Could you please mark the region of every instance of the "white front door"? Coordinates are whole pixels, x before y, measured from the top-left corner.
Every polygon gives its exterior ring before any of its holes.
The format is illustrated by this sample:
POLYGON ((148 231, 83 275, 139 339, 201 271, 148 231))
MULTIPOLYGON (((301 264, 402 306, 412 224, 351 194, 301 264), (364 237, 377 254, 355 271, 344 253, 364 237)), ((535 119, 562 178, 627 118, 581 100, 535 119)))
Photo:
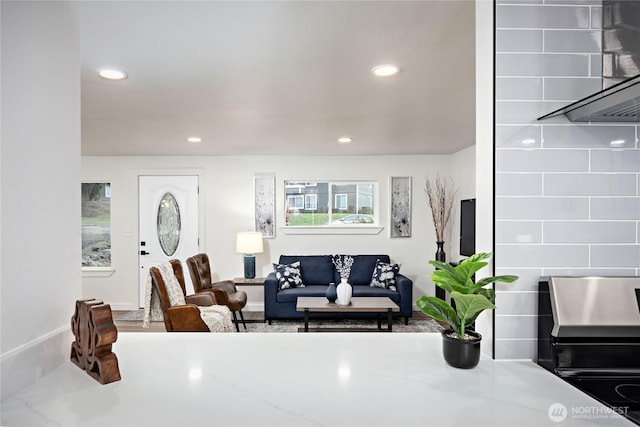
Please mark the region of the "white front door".
POLYGON ((171 259, 177 259, 181 261, 184 269, 187 294, 193 293, 193 287, 185 262, 187 258, 199 252, 198 207, 198 176, 139 176, 139 296, 139 306, 144 307, 145 286, 150 267, 171 259))

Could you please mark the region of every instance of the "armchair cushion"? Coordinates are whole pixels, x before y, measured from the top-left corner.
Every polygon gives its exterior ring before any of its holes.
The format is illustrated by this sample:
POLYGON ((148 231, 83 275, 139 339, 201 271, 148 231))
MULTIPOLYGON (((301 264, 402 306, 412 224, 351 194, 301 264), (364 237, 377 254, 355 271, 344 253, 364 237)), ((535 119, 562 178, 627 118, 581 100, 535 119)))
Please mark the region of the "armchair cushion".
POLYGON ((376 266, 375 266, 370 285, 372 287, 376 287, 388 289, 396 292, 396 276, 399 272, 399 265, 387 263, 377 260, 376 266))
POLYGON ((291 264, 273 264, 275 272, 276 278, 278 281, 279 289, 282 290, 292 288, 300 288, 305 287, 304 282, 303 284, 300 268, 300 261, 297 261, 291 264))
POLYGON ((160 264, 157 266, 164 280, 165 288, 167 292, 169 300, 169 304, 171 307, 178 306, 186 305, 185 294, 178 280, 175 275, 171 263, 167 262, 160 264))
POLYGON ((209 292, 201 292, 203 293, 198 293, 186 296, 186 304, 193 304, 199 306, 210 306, 216 304, 216 300, 213 294, 209 292))

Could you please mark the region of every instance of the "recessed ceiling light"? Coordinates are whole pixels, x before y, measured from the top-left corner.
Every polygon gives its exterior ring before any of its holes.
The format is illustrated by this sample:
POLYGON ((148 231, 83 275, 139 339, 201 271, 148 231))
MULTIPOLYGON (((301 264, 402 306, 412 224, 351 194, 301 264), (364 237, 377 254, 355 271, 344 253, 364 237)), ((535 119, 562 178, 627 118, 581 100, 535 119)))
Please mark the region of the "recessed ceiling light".
POLYGON ((353 140, 353 138, 347 137, 341 137, 336 140, 340 143, 345 144, 351 143, 353 140))
POLYGON ((387 77, 392 76, 398 73, 399 71, 399 67, 395 65, 389 64, 385 64, 383 65, 379 65, 372 68, 372 73, 377 76, 382 77, 387 77))
POLYGON ((610 146, 621 146, 625 144, 626 140, 622 139, 617 139, 619 140, 614 140, 610 141, 610 146))
POLYGON ((127 73, 121 70, 113 69, 103 69, 98 72, 99 76, 105 79, 112 80, 123 80, 128 78, 127 73))
POLYGON ((202 138, 198 137, 191 137, 187 138, 187 141, 191 143, 198 143, 202 142, 202 138))
POLYGON ((531 138, 527 138, 529 139, 524 139, 520 142, 524 145, 532 145, 536 143, 536 140, 531 138))

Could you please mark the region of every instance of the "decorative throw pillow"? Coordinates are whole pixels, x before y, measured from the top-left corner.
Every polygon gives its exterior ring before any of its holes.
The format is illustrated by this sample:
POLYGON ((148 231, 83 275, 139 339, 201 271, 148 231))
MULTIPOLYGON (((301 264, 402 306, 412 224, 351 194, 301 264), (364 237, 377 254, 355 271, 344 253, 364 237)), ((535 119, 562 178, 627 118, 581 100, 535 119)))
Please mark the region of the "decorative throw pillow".
POLYGON ((292 288, 300 287, 304 287, 302 280, 300 269, 300 260, 289 265, 283 264, 273 264, 276 278, 278 281, 279 289, 282 290, 292 288))
POLYGON ((396 264, 385 263, 377 259, 376 265, 374 269, 370 286, 375 287, 385 288, 396 292, 396 275, 398 274, 400 266, 396 264))

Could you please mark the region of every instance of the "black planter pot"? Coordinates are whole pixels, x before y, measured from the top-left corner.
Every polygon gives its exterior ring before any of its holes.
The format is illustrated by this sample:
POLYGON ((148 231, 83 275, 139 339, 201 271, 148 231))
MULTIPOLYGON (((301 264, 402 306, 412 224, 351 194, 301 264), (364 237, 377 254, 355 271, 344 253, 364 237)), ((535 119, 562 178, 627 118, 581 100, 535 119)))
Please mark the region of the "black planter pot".
POLYGON ((479 362, 481 349, 480 345, 482 337, 479 333, 469 330, 465 333, 477 338, 473 340, 463 340, 447 336, 454 330, 449 329, 442 331, 443 345, 443 355, 445 360, 450 366, 463 369, 467 369, 474 368, 479 362))

